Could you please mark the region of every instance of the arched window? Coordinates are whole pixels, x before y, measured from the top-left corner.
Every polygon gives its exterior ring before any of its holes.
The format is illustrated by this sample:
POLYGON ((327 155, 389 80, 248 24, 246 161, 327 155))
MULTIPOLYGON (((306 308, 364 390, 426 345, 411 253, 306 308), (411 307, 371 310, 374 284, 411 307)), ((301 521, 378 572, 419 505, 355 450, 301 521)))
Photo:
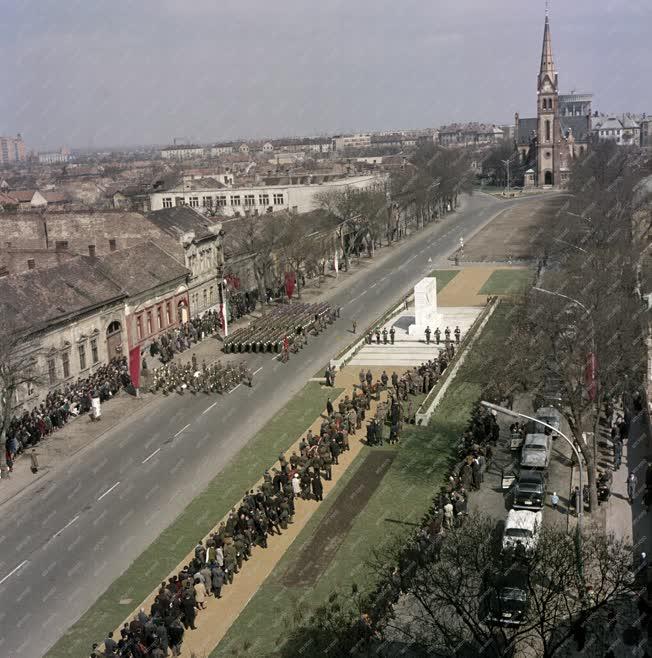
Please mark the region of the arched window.
POLYGON ((547 120, 545 122, 545 141, 550 141, 550 122, 551 121, 547 120))

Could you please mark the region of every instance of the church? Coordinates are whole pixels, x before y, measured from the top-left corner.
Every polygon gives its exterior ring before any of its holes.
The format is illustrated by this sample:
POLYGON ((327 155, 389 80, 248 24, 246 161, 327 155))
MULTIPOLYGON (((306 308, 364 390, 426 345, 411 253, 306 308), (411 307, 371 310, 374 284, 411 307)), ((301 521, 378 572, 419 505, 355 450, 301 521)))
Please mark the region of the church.
POLYGON ((525 186, 547 188, 564 186, 568 179, 572 161, 585 153, 590 147, 592 94, 559 94, 558 75, 554 65, 549 17, 546 11, 540 69, 537 80, 537 118, 520 118, 519 114, 515 113, 515 139, 522 165, 528 166, 524 181, 525 186))

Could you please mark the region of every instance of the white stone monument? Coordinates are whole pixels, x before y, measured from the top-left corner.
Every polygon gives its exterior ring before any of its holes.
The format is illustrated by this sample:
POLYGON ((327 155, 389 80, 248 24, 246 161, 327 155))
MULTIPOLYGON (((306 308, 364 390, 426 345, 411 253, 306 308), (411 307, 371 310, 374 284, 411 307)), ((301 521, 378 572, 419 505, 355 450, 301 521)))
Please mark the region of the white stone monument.
POLYGON ((425 277, 414 287, 415 323, 409 326, 408 333, 411 336, 424 337, 424 333, 428 325, 434 334, 435 328, 443 322, 442 315, 438 313, 437 304, 437 286, 435 277, 425 277))

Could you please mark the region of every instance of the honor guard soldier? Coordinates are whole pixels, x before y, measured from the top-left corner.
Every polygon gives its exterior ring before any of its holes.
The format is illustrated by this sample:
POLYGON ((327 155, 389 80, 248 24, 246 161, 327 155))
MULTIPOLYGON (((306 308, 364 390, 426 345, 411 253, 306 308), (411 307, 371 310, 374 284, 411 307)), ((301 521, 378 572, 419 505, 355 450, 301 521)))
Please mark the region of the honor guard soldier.
POLYGON ((382 333, 383 337, 383 343, 386 345, 388 342, 388 332, 386 328, 384 328, 382 333))
POLYGON ((448 325, 445 329, 445 339, 447 343, 450 339, 450 335, 451 333, 449 328, 448 325))
POLYGON ((460 340, 460 334, 461 334, 459 326, 456 326, 455 330, 454 331, 456 345, 457 343, 459 346, 460 340))
POLYGON ((426 343, 429 344, 430 344, 431 331, 429 326, 427 326, 425 330, 426 343))
POLYGON ((436 344, 439 345, 440 343, 441 332, 440 331, 438 327, 437 327, 434 333, 435 337, 436 344))
POLYGON ((395 330, 393 326, 392 326, 389 331, 391 343, 393 345, 395 341, 395 330))
POLYGON ((375 331, 376 343, 379 344, 380 344, 380 333, 379 329, 376 329, 375 331))

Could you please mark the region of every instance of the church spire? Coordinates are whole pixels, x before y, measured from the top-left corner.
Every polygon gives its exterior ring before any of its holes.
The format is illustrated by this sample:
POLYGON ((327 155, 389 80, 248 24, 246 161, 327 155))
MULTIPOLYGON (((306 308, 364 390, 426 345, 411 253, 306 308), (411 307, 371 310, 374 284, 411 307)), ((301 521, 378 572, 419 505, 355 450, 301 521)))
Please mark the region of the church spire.
POLYGON ((554 78, 554 67, 551 38, 548 9, 548 5, 546 2, 546 11, 544 31, 542 52, 540 74, 541 78, 547 74, 552 81, 554 78))

